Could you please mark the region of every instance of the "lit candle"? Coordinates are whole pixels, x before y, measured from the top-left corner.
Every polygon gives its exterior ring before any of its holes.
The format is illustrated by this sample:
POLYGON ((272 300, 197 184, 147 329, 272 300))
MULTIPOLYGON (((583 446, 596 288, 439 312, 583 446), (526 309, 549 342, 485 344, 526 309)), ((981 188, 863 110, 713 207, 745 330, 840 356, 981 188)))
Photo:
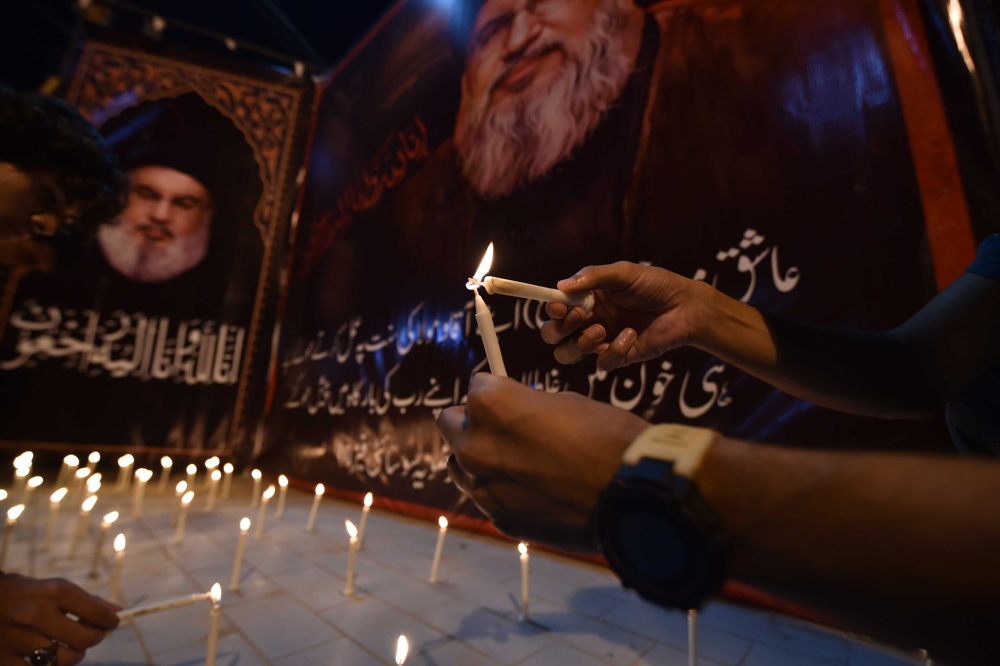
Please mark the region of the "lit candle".
POLYGON ((261 495, 260 490, 262 474, 259 469, 253 469, 251 475, 254 481, 251 502, 251 508, 256 508, 258 504, 261 495))
POLYGON ((234 470, 234 465, 231 463, 227 463, 223 466, 224 478, 223 476, 222 499, 228 499, 230 495, 231 489, 232 478, 234 470))
POLYGON ((438 570, 448 523, 447 519, 442 515, 438 520, 439 526, 439 532, 431 569, 430 578, 430 583, 436 583, 438 580, 438 570))
POLYGON ((358 530, 358 547, 360 548, 363 542, 366 523, 373 501, 373 494, 369 491, 365 496, 363 505, 364 504, 358 530))
POLYGON ((171 527, 176 527, 182 497, 187 491, 188 481, 179 481, 175 488, 175 497, 176 501, 172 515, 171 522, 171 527))
POLYGON ((491 243, 473 277, 466 286, 473 291, 474 297, 477 322, 491 372, 496 375, 506 377, 507 375, 491 313, 484 301, 479 294, 477 288, 482 278, 488 271, 492 262, 493 248, 491 243))
POLYGON ((59 487, 66 485, 66 482, 75 472, 79 466, 80 462, 78 457, 72 454, 71 454, 64 457, 55 485, 59 487))
POLYGON ((70 545, 69 556, 70 560, 75 558, 80 539, 84 536, 89 526, 89 516, 97 500, 97 496, 90 496, 82 503, 76 527, 70 545))
POLYGON ((100 557, 106 535, 111 525, 117 520, 119 513, 115 511, 105 515, 102 520, 96 541, 91 563, 91 568, 89 574, 90 578, 96 578, 98 574, 98 569, 100 557))
POLYGON ((91 474, 90 470, 85 467, 76 471, 74 475, 73 481, 71 486, 74 491, 74 497, 79 501, 83 501, 87 487, 85 481, 91 474))
POLYGON ((206 666, 215 666, 216 662, 219 626, 221 611, 221 585, 217 582, 211 587, 210 596, 212 603, 209 620, 209 629, 207 641, 206 666))
POLYGON ((687 614, 688 626, 689 659, 688 660, 689 666, 697 666, 697 611, 693 609, 689 609, 687 614))
POLYGON ((126 609, 118 612, 119 620, 124 621, 152 613, 159 612, 197 603, 206 600, 211 599, 211 593, 197 593, 150 604, 126 609))
POLYGON ((124 493, 129 489, 131 482, 132 469, 134 464, 134 458, 130 453, 122 456, 118 459, 119 473, 115 489, 116 493, 124 493))
POLYGON ((8 495, 7 491, 3 489, 0 489, 0 501, 3 501, 7 499, 8 495))
POLYGON ((217 468, 211 472, 211 480, 208 498, 206 506, 206 511, 213 511, 218 492, 219 480, 220 482, 222 474, 217 468))
POLYGON ((275 489, 274 485, 270 485, 264 493, 261 498, 255 537, 258 540, 262 538, 263 534, 264 519, 266 514, 266 509, 268 501, 275 495, 275 489))
POLYGON ((482 281, 482 285, 489 294, 498 294, 524 298, 537 301, 562 303, 570 307, 579 306, 589 313, 594 307, 594 296, 592 291, 580 296, 572 296, 559 290, 506 279, 488 276, 482 281))
POLYGON ((189 488, 193 490, 195 486, 195 479, 197 471, 197 466, 192 463, 187 465, 186 470, 186 481, 189 488))
POLYGON ((288 480, 286 476, 282 474, 283 475, 279 475, 278 482, 280 488, 276 511, 276 518, 282 518, 284 511, 288 485, 288 480))
POLYGON ((529 557, 527 544, 521 542, 518 547, 520 555, 521 569, 521 613, 520 620, 525 621, 528 619, 528 594, 529 590, 528 575, 529 557))
POLYGON ((169 485, 169 480, 172 469, 173 463, 172 459, 168 456, 162 456, 160 461, 161 463, 161 474, 158 487, 158 492, 162 493, 166 492, 169 485))
POLYGON ((109 582, 109 600, 113 603, 120 604, 122 599, 121 588, 121 577, 125 552, 125 548, 126 540, 124 534, 119 533, 114 540, 114 548, 116 552, 115 560, 109 582))
POLYGON ((308 520, 306 529, 310 532, 315 530, 315 522, 320 504, 325 491, 325 486, 321 483, 316 485, 315 490, 315 495, 308 520))
POLYGON ((251 522, 248 517, 244 517, 240 523, 240 534, 236 551, 230 586, 231 591, 235 592, 239 592, 239 580, 241 569, 241 564, 245 548, 246 541, 251 522))
POLYGON ((183 543, 186 518, 187 508, 193 499, 195 494, 194 491, 187 491, 181 498, 177 528, 175 534, 174 543, 178 545, 183 543))
POLYGON ((7 519, 2 544, 0 548, 0 571, 4 567, 6 556, 11 535, 17 523, 19 517, 25 508, 25 504, 19 504, 10 508, 7 512, 7 519))
POLYGON ((30 506, 32 496, 34 492, 43 482, 43 478, 40 476, 33 476, 27 482, 23 502, 26 506, 30 506))
POLYGON ((400 635, 397 642, 397 646, 395 660, 396 666, 403 666, 408 654, 408 642, 405 636, 400 635))
POLYGON ((213 471, 217 469, 220 463, 220 458, 217 456, 213 456, 205 461, 204 465, 206 469, 205 485, 207 488, 211 481, 211 475, 213 471))
POLYGON ((138 481, 135 488, 133 499, 133 517, 137 517, 141 516, 142 512, 143 503, 146 484, 153 477, 153 471, 143 468, 136 471, 136 477, 138 481))
POLYGON ((87 467, 91 470, 92 474, 96 468, 96 466, 99 462, 101 457, 100 453, 96 451, 92 451, 88 456, 88 462, 87 467))
POLYGON ((21 499, 22 499, 26 491, 26 486, 27 480, 31 472, 30 466, 22 466, 15 469, 15 482, 12 488, 12 492, 16 491, 21 499))
POLYGON ((87 495, 96 495, 101 487, 102 473, 93 473, 87 478, 85 486, 87 495))
POLYGON ((50 506, 43 549, 44 552, 49 552, 52 546, 57 519, 58 511, 61 502, 68 493, 68 489, 65 487, 58 489, 50 495, 50 506))
POLYGON ((354 587, 353 588, 354 568, 359 539, 358 536, 358 530, 350 520, 345 520, 345 525, 350 538, 349 545, 347 572, 346 576, 344 594, 348 596, 353 595, 354 587))

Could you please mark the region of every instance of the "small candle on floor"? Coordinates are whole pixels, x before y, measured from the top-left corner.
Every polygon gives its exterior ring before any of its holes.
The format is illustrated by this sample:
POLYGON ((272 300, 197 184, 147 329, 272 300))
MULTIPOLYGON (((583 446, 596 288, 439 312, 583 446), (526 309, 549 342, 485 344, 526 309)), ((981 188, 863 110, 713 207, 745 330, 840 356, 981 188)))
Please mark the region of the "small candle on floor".
POLYGON ((175 534, 174 542, 177 546, 183 543, 184 537, 187 509, 194 497, 195 493, 189 490, 182 496, 180 506, 177 528, 175 534))
POLYGON ((77 501, 83 501, 87 489, 86 480, 91 474, 90 470, 86 467, 77 470, 74 474, 71 486, 72 494, 77 501))
POLYGON ((527 544, 522 542, 517 546, 520 554, 521 570, 521 611, 520 620, 524 621, 528 620, 528 616, 529 568, 529 561, 528 548, 527 544))
POLYGON ((140 517, 142 512, 145 490, 147 483, 153 476, 153 472, 148 469, 142 468, 136 471, 137 484, 134 491, 133 500, 133 517, 140 517))
POLYGON ((688 629, 688 660, 689 666, 697 666, 697 611, 693 609, 689 609, 687 613, 688 629))
POLYGON ((223 470, 224 475, 223 479, 222 494, 221 496, 224 500, 229 498, 231 490, 231 486, 234 469, 234 465, 231 463, 225 463, 223 470))
POLYGON ((89 496, 96 495, 101 488, 102 474, 100 473, 93 473, 86 479, 86 490, 85 494, 89 496))
POLYGON ((79 542, 89 528, 89 516, 97 500, 97 496, 90 496, 82 504, 77 523, 76 529, 71 540, 69 554, 69 559, 75 559, 79 542))
POLYGON ((206 511, 212 511, 217 497, 219 484, 222 474, 217 468, 211 472, 211 482, 209 488, 209 493, 206 507, 206 511))
POLYGON ((251 471, 251 476, 253 480, 253 486, 251 504, 252 509, 258 506, 261 495, 260 488, 261 484, 262 474, 258 468, 251 471))
POLYGON ((288 485, 288 480, 286 476, 282 474, 283 475, 279 475, 278 482, 280 488, 276 511, 276 518, 282 518, 284 511, 288 485))
POLYGON ((209 628, 207 642, 206 666, 216 666, 219 626, 221 611, 221 586, 218 582, 211 587, 210 596, 212 603, 209 619, 209 628))
POLYGON ((51 551, 60 503, 64 499, 68 492, 68 488, 62 487, 57 490, 50 495, 50 506, 43 549, 43 553, 51 551))
POLYGON ((30 506, 31 500, 35 490, 43 483, 43 478, 40 476, 34 476, 29 479, 26 484, 26 490, 24 496, 23 502, 26 506, 30 506))
POLYGON ((91 562, 91 566, 89 574, 90 578, 96 578, 98 574, 98 569, 101 553, 106 535, 111 525, 117 520, 119 513, 115 511, 107 514, 103 517, 97 537, 95 542, 95 546, 91 562))
POLYGON ((167 490, 172 469, 173 463, 172 459, 168 456, 162 456, 160 461, 161 463, 161 475, 159 480, 158 491, 160 493, 165 493, 167 490))
POLYGON ((408 641, 404 635, 400 635, 398 639, 395 660, 396 666, 403 666, 408 654, 408 641))
POLYGON ((204 465, 206 470, 205 481, 205 485, 207 489, 210 482, 212 472, 216 470, 219 466, 220 462, 220 458, 217 456, 213 456, 205 461, 204 465))
POLYGON ((246 541, 251 522, 248 517, 244 517, 240 523, 240 534, 236 551, 230 586, 231 591, 235 592, 239 592, 239 579, 241 571, 241 564, 245 548, 246 541))
POLYGON ((197 466, 192 463, 186 466, 186 479, 187 485, 189 489, 194 490, 195 486, 195 481, 197 470, 197 466))
POLYGON ((438 520, 439 528, 439 532, 431 569, 430 578, 430 583, 437 583, 438 579, 438 570, 448 523, 447 519, 442 515, 438 520))
POLYGON ((260 506, 255 534, 255 538, 259 540, 263 535, 264 520, 266 513, 267 504, 271 498, 275 493, 275 485, 270 485, 264 493, 261 498, 260 506))
POLYGON ((93 473, 95 469, 101 458, 101 454, 96 451, 92 451, 88 456, 88 461, 87 466, 91 471, 93 473))
POLYGON ((180 509, 181 499, 187 491, 187 487, 188 485, 186 481, 179 481, 175 488, 175 500, 176 500, 172 514, 171 521, 171 527, 176 527, 180 509))
POLYGON ((314 531, 316 518, 321 501, 325 491, 325 486, 321 483, 316 485, 315 490, 315 495, 306 528, 309 532, 314 531))
POLYGON ((358 530, 358 547, 360 548, 363 543, 366 523, 373 501, 373 494, 369 491, 365 496, 363 505, 364 504, 358 530))
POLYGON ((114 540, 114 547, 116 554, 114 563, 109 583, 109 595, 108 599, 113 603, 120 604, 122 599, 121 588, 121 579, 125 550, 126 540, 124 534, 119 533, 114 540))
POLYGON ((118 459, 119 473, 115 489, 117 493, 122 493, 127 492, 131 484, 132 469, 134 464, 134 457, 130 454, 125 454, 118 459))
POLYGON ((345 525, 350 539, 349 544, 348 561, 344 593, 347 597, 353 595, 354 589, 353 583, 355 562, 359 539, 358 536, 358 530, 350 520, 345 520, 345 525))
POLYGON ((76 455, 70 454, 63 458, 63 462, 56 480, 55 485, 60 487, 66 485, 67 480, 73 477, 80 463, 79 459, 76 455))
POLYGON ((19 518, 25 507, 25 504, 19 504, 10 508, 7 512, 7 518, 2 543, 0 547, 0 571, 4 566, 11 536, 19 518))

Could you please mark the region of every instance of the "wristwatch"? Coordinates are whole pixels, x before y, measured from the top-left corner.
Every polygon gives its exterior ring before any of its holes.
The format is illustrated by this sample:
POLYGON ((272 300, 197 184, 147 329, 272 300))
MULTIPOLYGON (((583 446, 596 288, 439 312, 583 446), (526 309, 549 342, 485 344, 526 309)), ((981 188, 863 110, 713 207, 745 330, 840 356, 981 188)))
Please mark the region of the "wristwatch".
POLYGON ((719 517, 708 505, 692 479, 716 438, 716 432, 707 429, 673 424, 651 426, 643 431, 624 452, 621 466, 613 479, 601 493, 594 514, 599 542, 605 557, 626 588, 634 589, 644 598, 660 605, 685 610, 700 608, 724 581, 729 538, 719 517))

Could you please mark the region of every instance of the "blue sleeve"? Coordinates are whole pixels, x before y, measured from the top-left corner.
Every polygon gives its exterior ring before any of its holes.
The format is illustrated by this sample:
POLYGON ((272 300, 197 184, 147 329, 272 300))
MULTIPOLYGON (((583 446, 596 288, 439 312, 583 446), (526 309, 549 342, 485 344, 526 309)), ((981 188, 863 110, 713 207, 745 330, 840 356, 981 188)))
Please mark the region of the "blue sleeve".
POLYGON ((988 237, 980 244, 976 258, 972 264, 968 267, 967 271, 973 273, 995 280, 1000 281, 1000 233, 996 233, 988 237))

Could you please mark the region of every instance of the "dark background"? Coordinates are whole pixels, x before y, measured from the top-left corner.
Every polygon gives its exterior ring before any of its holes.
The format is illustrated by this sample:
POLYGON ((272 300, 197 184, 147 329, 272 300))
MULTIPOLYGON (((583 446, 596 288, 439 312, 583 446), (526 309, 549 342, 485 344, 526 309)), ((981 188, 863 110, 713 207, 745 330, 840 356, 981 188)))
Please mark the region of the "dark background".
MULTIPOLYGON (((302 62, 310 73, 321 74, 329 71, 370 31, 393 4, 394 0, 221 0, 98 0, 93 3, 109 28, 128 33, 143 34, 143 25, 151 14, 158 14, 166 20, 168 26, 162 34, 162 41, 203 50, 227 52, 221 38, 229 36, 239 44, 235 55, 248 60, 289 67, 297 60, 302 62)), ((16 89, 28 91, 39 89, 48 77, 62 73, 76 41, 91 29, 74 0, 4 0, 0 5, 0 81, 16 89)))

